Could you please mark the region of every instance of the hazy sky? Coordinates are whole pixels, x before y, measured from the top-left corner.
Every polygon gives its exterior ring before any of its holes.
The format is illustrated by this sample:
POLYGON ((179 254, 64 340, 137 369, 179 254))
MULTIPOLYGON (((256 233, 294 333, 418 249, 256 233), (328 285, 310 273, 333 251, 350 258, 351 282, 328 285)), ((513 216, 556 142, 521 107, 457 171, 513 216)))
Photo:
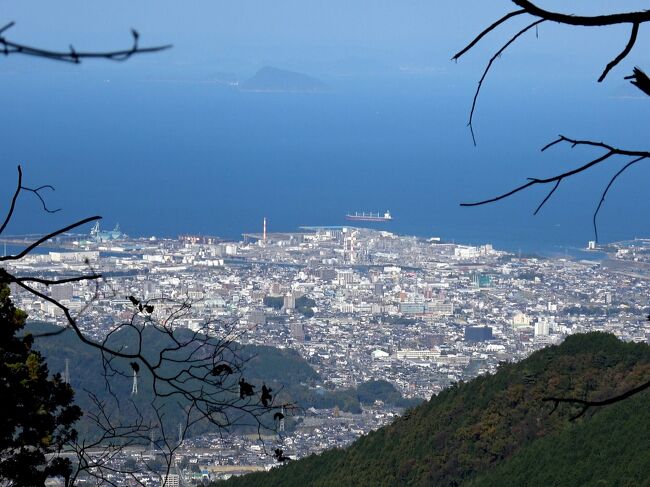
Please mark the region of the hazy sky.
MULTIPOLYGON (((175 44, 169 52, 136 57, 123 64, 90 60, 79 67, 18 56, 0 57, 2 169, 24 163, 31 182, 58 186, 51 203, 66 208, 67 214, 44 218, 33 201, 26 201, 15 230, 36 230, 95 212, 106 215, 108 226, 119 220, 129 233, 177 234, 183 222, 189 231, 233 235, 267 216, 287 231, 299 224, 337 223, 346 210, 393 210, 397 230, 423 233, 444 229, 444 236, 452 236, 456 224, 468 229, 484 221, 513 231, 536 226, 541 233, 575 224, 581 241, 590 238, 590 212, 608 175, 606 170, 565 190, 547 212, 533 221, 530 213, 541 193, 477 211, 458 210, 458 202, 498 192, 532 175, 539 175, 584 160, 587 154, 540 155, 537 149, 561 132, 578 137, 604 139, 628 147, 644 147, 648 139, 648 105, 623 78, 635 64, 647 64, 648 33, 642 28, 634 52, 601 85, 595 82, 603 68, 626 44, 629 28, 583 29, 547 24, 523 37, 497 61, 484 87, 475 119, 480 146, 474 148, 465 125, 473 91, 489 56, 527 21, 523 17, 495 31, 456 65, 449 58, 483 28, 514 7, 509 1, 234 1, 2 1, 2 20, 17 22, 7 36, 17 41, 65 50, 71 42, 77 50, 122 48, 130 45, 130 27, 140 30, 142 45, 175 44), (303 72, 323 79, 334 89, 330 97, 248 96, 214 85, 218 79, 245 79, 265 65, 303 72), (419 229, 423 208, 431 208, 424 230, 419 229)), ((648 172, 640 168, 630 179, 622 178, 602 215, 620 235, 634 231, 621 225, 621 213, 640 221, 638 234, 650 234, 645 194, 638 181, 648 172)), ((576 14, 645 8, 648 2, 571 1, 576 14)), ((11 192, 12 177, 0 179, 1 194, 11 192)), ((539 4, 548 8, 566 8, 566 2, 550 1, 539 4)))
MULTIPOLYGON (((129 71, 137 73, 143 64, 174 62, 173 67, 201 64, 202 70, 219 69, 218 62, 244 69, 263 62, 314 65, 342 57, 363 55, 393 61, 413 61, 446 67, 451 54, 485 26, 514 7, 509 1, 470 0, 465 2, 433 0, 355 0, 233 1, 211 0, 183 2, 164 0, 120 0, 108 2, 94 0, 62 1, 3 0, 2 17, 18 22, 11 34, 13 38, 66 48, 70 42, 80 49, 123 45, 128 39, 128 29, 135 26, 142 34, 142 44, 173 43, 176 48, 166 55, 131 63, 129 71)), ((586 29, 575 29, 546 25, 540 31, 542 41, 533 43, 532 39, 521 39, 528 55, 569 59, 577 71, 595 62, 594 71, 626 43, 619 28, 603 29, 594 36, 586 29)), ((587 13, 648 7, 645 1, 604 1, 583 0, 570 2, 572 12, 587 13)), ((509 27, 503 27, 477 49, 477 59, 483 48, 493 51, 499 40, 525 22, 518 19, 509 27)), ((567 2, 547 1, 540 4, 549 8, 566 8, 567 2)), ((503 69, 511 69, 514 63, 504 63, 503 69)), ((647 38, 642 32, 639 45, 647 38)), ((40 66, 36 69, 57 69, 40 66)))

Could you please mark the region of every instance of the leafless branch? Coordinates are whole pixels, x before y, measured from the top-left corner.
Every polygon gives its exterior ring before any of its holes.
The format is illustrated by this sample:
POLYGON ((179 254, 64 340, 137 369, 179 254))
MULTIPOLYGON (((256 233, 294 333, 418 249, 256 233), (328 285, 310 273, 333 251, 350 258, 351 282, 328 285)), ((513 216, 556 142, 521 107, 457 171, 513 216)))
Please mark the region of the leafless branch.
MULTIPOLYGON (((525 14, 532 16, 538 19, 511 37, 492 57, 482 75, 474 95, 468 123, 474 144, 476 146, 476 141, 473 126, 473 117, 481 87, 494 61, 519 37, 531 28, 536 27, 545 20, 572 26, 599 27, 621 24, 631 24, 631 30, 629 40, 624 48, 604 69, 597 82, 602 82, 613 68, 626 58, 632 50, 637 40, 640 25, 650 20, 650 10, 637 11, 605 15, 585 16, 579 16, 549 11, 541 8, 527 0, 511 0, 520 9, 511 11, 480 32, 469 44, 453 56, 452 60, 456 61, 469 51, 488 34, 515 17, 525 14)), ((650 95, 650 86, 646 92, 636 81, 631 82, 650 95)), ((636 70, 633 77, 637 76, 636 70)))
POLYGON ((93 478, 105 483, 112 485, 107 477, 107 473, 121 473, 129 475, 135 473, 130 469, 115 467, 112 461, 123 453, 129 447, 146 445, 149 438, 149 434, 155 426, 145 420, 133 401, 131 403, 130 417, 134 419, 128 424, 115 419, 113 413, 110 412, 106 401, 101 400, 92 392, 86 391, 93 405, 89 410, 85 411, 85 418, 93 427, 94 434, 92 439, 86 438, 69 442, 68 447, 77 457, 76 468, 70 480, 70 485, 74 485, 77 479, 84 476, 93 478))
POLYGON ((614 181, 626 170, 634 164, 646 159, 650 159, 650 152, 646 151, 634 151, 616 148, 608 144, 585 140, 576 140, 560 135, 559 138, 543 147, 542 152, 560 143, 569 143, 573 149, 578 146, 583 146, 599 148, 605 151, 604 154, 578 167, 568 171, 545 178, 531 178, 525 183, 507 192, 494 197, 476 202, 466 203, 461 203, 461 206, 469 207, 482 205, 502 200, 533 186, 539 185, 554 184, 552 189, 537 208, 533 214, 537 214, 554 193, 561 181, 584 172, 597 165, 615 156, 621 156, 635 158, 621 168, 611 179, 603 192, 599 203, 594 213, 593 218, 596 241, 598 240, 598 235, 596 223, 596 219, 606 196, 614 181))
POLYGON ((544 402, 551 402, 555 405, 550 413, 551 414, 558 408, 559 404, 571 404, 581 406, 580 412, 570 418, 570 421, 574 421, 584 415, 591 407, 601 407, 617 403, 635 395, 649 388, 650 388, 650 380, 644 383, 619 395, 611 397, 607 399, 598 401, 593 401, 571 398, 546 397, 541 400, 544 402))
MULTIPOLYGON (((192 426, 201 422, 211 423, 220 431, 241 425, 256 427, 261 442, 263 431, 277 432, 277 425, 271 414, 280 410, 293 411, 293 404, 275 402, 276 396, 252 391, 256 387, 264 389, 261 384, 251 385, 243 378, 248 359, 242 355, 239 343, 245 330, 236 326, 236 322, 228 323, 208 319, 194 330, 177 331, 177 323, 191 311, 193 303, 189 300, 175 301, 165 299, 143 300, 127 295, 132 305, 131 318, 112 327, 102 339, 96 339, 84 332, 79 320, 92 301, 99 299, 99 284, 103 275, 87 263, 89 273, 70 277, 19 276, 0 266, 0 283, 12 283, 33 296, 58 308, 64 315, 67 325, 57 332, 36 335, 41 338, 58 334, 70 328, 81 344, 95 350, 101 355, 105 388, 118 411, 122 406, 111 386, 113 380, 146 380, 153 416, 162 435, 160 439, 169 472, 174 453, 179 446, 165 430, 165 408, 175 406, 186 412, 181 437, 186 435, 192 426), (75 316, 67 305, 46 294, 42 287, 84 281, 95 282, 95 295, 75 316), (155 312, 159 307, 172 310, 159 318, 155 312), (119 338, 128 337, 128 348, 119 338), (152 350, 151 343, 159 344, 152 350)), ((139 411, 126 424, 112 416, 106 402, 91 394, 95 412, 86 412, 86 417, 100 433, 94 440, 84 439, 70 446, 79 458, 75 477, 88 475, 107 483, 107 473, 127 473, 113 466, 113 460, 127 447, 141 442, 154 426, 144 420, 139 411)), ((84 219, 41 237, 17 253, 0 258, 0 262, 19 261, 48 240, 101 217, 96 216, 84 219)), ((19 166, 17 186, 2 230, 6 227, 14 214, 17 199, 22 191, 37 192, 46 187, 31 189, 24 186, 22 171, 19 166)))
POLYGON ((559 13, 542 9, 529 0, 511 0, 514 4, 524 9, 527 13, 536 17, 541 18, 562 24, 575 26, 598 27, 627 23, 644 23, 650 21, 650 10, 636 11, 621 13, 600 15, 588 16, 583 16, 559 13))
POLYGON ((557 189, 562 180, 558 179, 555 184, 551 190, 538 206, 536 209, 533 214, 536 215, 550 198, 554 193, 557 189))
POLYGON ((20 260, 32 251, 49 240, 57 236, 65 233, 71 230, 91 222, 99 220, 103 217, 99 216, 92 216, 81 220, 67 226, 54 231, 42 237, 25 248, 24 250, 17 254, 8 255, 0 257, 0 262, 14 260, 20 260))
POLYGON ((636 41, 639 29, 639 23, 633 23, 629 40, 625 47, 605 68, 603 72, 599 78, 598 77, 598 82, 602 82, 610 71, 624 59, 631 51, 636 41))
POLYGON ((452 60, 456 61, 475 46, 482 38, 503 23, 509 20, 510 18, 526 13, 525 8, 520 10, 514 11, 508 13, 485 29, 478 35, 465 47, 460 51, 453 56, 452 60))
POLYGON ((637 67, 634 67, 632 75, 625 77, 626 80, 630 80, 631 84, 632 84, 642 91, 647 95, 650 96, 650 79, 642 70, 637 67))
POLYGON ((593 215, 593 224, 595 239, 597 242, 598 240, 597 217, 600 210, 607 194, 616 179, 631 166, 645 159, 645 157, 639 157, 634 159, 623 166, 610 180, 604 190, 602 194, 599 202, 593 215))
POLYGON ((139 54, 159 52, 171 48, 172 44, 150 47, 139 47, 139 33, 134 29, 131 30, 132 40, 131 48, 109 51, 78 51, 71 45, 67 51, 58 51, 35 47, 20 43, 14 42, 2 36, 5 32, 15 25, 15 22, 11 22, 0 29, 0 53, 5 55, 20 54, 36 57, 49 59, 57 61, 79 64, 84 59, 105 59, 115 61, 125 61, 134 55, 139 54))
POLYGON ((504 51, 518 38, 532 28, 536 27, 544 21, 544 19, 533 22, 519 31, 508 40, 490 59, 478 83, 478 85, 474 95, 469 118, 468 125, 470 129, 474 145, 476 145, 476 141, 473 126, 473 119, 478 99, 483 83, 493 64, 496 59, 503 54, 504 51))
POLYGON ((22 169, 20 164, 17 169, 18 173, 18 181, 16 189, 14 192, 8 212, 0 228, 0 235, 2 234, 13 215, 18 197, 21 192, 25 191, 33 193, 40 201, 44 210, 49 213, 54 213, 59 211, 59 209, 51 210, 48 208, 40 192, 45 189, 48 189, 54 191, 54 188, 50 185, 44 185, 37 188, 31 188, 27 187, 22 184, 22 169))

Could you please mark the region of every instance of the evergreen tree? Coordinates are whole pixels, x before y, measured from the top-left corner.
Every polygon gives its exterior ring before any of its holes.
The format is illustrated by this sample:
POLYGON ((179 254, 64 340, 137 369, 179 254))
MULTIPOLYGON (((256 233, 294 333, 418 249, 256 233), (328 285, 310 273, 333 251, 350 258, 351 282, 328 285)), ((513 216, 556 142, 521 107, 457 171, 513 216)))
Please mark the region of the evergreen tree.
POLYGON ((32 350, 33 336, 22 333, 27 314, 15 308, 9 297, 10 291, 6 283, 0 283, 0 395, 3 399, 0 406, 0 483, 16 486, 42 486, 48 477, 61 476, 68 480, 72 466, 70 460, 57 457, 48 461, 48 454, 60 452, 65 443, 75 439, 77 432, 71 427, 81 416, 81 409, 73 403, 74 390, 57 374, 50 378, 47 366, 39 352, 32 350))

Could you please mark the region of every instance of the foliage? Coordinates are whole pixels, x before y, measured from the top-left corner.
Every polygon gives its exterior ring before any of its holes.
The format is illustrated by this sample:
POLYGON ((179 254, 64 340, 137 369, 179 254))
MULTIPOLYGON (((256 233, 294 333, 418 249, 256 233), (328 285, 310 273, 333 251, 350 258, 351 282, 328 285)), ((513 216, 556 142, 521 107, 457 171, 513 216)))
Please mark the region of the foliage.
POLYGON ((77 432, 71 427, 81 416, 81 410, 73 402, 73 390, 57 374, 50 378, 48 368, 39 352, 32 349, 33 338, 30 334, 18 336, 25 324, 26 314, 14 307, 9 297, 9 287, 0 283, 0 381, 3 390, 2 419, 0 423, 0 478, 16 486, 26 486, 43 485, 48 477, 55 476, 69 477, 71 470, 71 462, 58 458, 48 462, 46 455, 60 451, 66 442, 75 438, 77 432))
POLYGON ((602 316, 607 314, 609 310, 606 308, 598 306, 584 306, 579 305, 575 306, 570 306, 566 307, 562 310, 565 314, 577 316, 577 315, 598 316, 602 316))
MULTIPOLYGON (((463 484, 502 465, 528 448, 534 448, 540 439, 549 438, 544 454, 553 455, 551 438, 570 438, 574 431, 597 429, 602 424, 601 415, 607 413, 607 408, 590 409, 581 419, 574 422, 568 421, 580 407, 568 404, 560 405, 551 415, 552 405, 541 400, 546 396, 579 397, 602 399, 630 389, 650 377, 650 346, 643 344, 623 343, 611 335, 600 333, 569 336, 562 345, 549 347, 537 352, 518 364, 503 364, 495 375, 479 377, 469 382, 456 384, 387 426, 362 437, 346 450, 333 450, 306 458, 263 474, 254 474, 229 481, 232 486, 262 485, 273 486, 375 485, 380 486, 408 485, 419 486, 463 484)), ((633 479, 647 470, 647 436, 647 427, 630 416, 621 416, 620 428, 635 427, 646 433, 644 441, 636 442, 638 435, 629 437, 635 443, 626 450, 630 456, 621 468, 628 469, 623 477, 633 479)), ((592 449, 581 451, 582 473, 587 472, 590 464, 602 461, 602 456, 592 449)), ((489 485, 525 485, 526 482, 509 481, 506 471, 499 481, 489 485)), ((533 454, 523 458, 524 463, 533 461, 533 454)), ((577 447, 565 440, 566 448, 577 447)), ((522 472, 526 469, 517 463, 518 471, 522 472)))
POLYGON ((468 484, 472 487, 500 487, 504 485, 568 485, 635 486, 650 485, 647 474, 650 470, 650 409, 648 405, 650 395, 646 392, 602 410, 589 421, 583 422, 556 434, 539 439, 502 464, 468 484))
POLYGON ((282 308, 284 303, 284 299, 283 296, 265 296, 263 300, 264 306, 268 307, 275 309, 279 309, 278 310, 282 308))
MULTIPOLYGON (((313 308, 316 306, 315 300, 306 296, 301 296, 295 300, 295 307, 298 312, 308 318, 314 316, 313 308)), ((284 302, 284 296, 264 296, 263 302, 265 306, 278 310, 282 309, 284 302)))

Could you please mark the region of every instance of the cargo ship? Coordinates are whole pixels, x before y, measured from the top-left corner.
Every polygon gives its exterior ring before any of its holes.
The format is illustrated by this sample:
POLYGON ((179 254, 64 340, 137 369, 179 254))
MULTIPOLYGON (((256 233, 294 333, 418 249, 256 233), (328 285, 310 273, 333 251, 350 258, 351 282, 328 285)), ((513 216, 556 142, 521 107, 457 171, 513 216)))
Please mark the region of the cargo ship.
POLYGON ((385 222, 392 221, 393 217, 388 210, 384 214, 368 212, 368 213, 364 212, 358 213, 360 212, 350 213, 346 214, 346 219, 353 221, 379 222, 385 222))

